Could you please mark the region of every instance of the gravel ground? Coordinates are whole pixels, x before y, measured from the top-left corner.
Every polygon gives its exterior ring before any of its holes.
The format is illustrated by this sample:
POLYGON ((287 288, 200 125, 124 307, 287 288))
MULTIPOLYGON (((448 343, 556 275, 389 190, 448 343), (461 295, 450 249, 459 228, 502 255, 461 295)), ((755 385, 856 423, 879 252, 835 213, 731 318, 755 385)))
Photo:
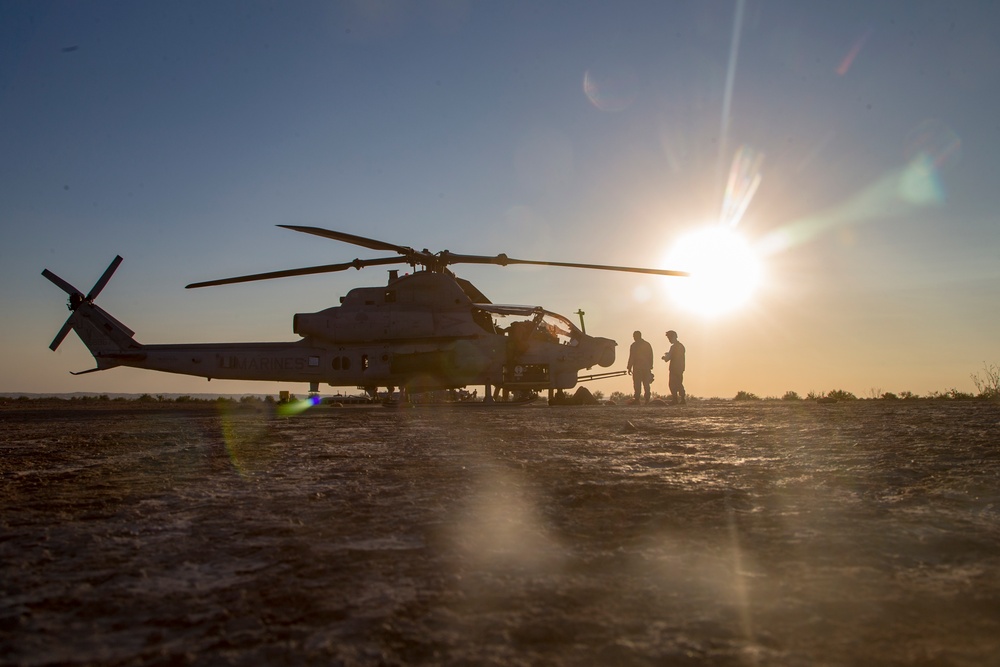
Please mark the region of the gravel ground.
POLYGON ((843 402, 696 402, 683 407, 343 408, 321 406, 290 417, 243 405, 7 402, 0 411, 0 665, 86 664, 565 665, 1000 665, 1000 404, 977 401, 847 401, 843 402))

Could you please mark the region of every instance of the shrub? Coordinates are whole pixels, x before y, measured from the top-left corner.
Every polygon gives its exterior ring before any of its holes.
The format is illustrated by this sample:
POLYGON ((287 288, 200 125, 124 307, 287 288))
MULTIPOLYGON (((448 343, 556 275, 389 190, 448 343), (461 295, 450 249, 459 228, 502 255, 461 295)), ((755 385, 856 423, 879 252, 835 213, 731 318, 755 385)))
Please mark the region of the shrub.
POLYGON ((984 361, 982 374, 976 373, 970 374, 974 383, 979 397, 989 399, 1000 399, 1000 365, 996 364, 986 364, 984 361))
POLYGON ((977 397, 970 393, 961 392, 954 388, 953 388, 948 391, 944 393, 942 397, 951 400, 971 400, 977 397))
POLYGON ((882 394, 881 398, 885 400, 898 400, 899 396, 891 392, 886 392, 882 394))
POLYGON ((833 399, 840 401, 847 400, 856 400, 857 398, 854 394, 845 390, 839 389, 828 392, 827 397, 833 399))
POLYGON ((977 397, 970 393, 961 392, 954 388, 941 392, 935 391, 930 392, 927 397, 932 399, 943 400, 969 400, 977 397))
POLYGON ((789 390, 782 396, 782 400, 789 401, 797 401, 802 399, 797 392, 789 390))
POLYGON ((741 390, 738 391, 733 400, 740 401, 760 400, 758 396, 752 393, 745 391, 741 390))

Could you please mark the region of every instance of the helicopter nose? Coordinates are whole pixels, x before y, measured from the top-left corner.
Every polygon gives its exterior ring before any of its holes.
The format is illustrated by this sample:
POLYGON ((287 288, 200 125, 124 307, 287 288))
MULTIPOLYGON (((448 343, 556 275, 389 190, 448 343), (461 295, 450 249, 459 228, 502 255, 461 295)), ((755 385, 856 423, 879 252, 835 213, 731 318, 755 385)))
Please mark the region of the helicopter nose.
POLYGON ((597 343, 598 363, 601 367, 609 367, 613 365, 616 357, 615 348, 617 344, 614 340, 603 338, 595 338, 595 342, 597 343))

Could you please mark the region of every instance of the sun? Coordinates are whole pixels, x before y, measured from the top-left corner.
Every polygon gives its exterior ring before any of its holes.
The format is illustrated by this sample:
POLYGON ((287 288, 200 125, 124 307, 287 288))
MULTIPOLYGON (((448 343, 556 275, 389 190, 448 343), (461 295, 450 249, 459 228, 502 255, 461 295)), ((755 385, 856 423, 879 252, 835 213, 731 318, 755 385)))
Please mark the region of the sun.
POLYGON ((705 316, 717 316, 733 312, 749 302, 761 282, 762 268, 759 258, 745 238, 736 230, 724 225, 714 225, 697 230, 680 237, 667 256, 666 263, 667 268, 689 271, 692 276, 671 281, 667 289, 676 302, 684 308, 705 316))

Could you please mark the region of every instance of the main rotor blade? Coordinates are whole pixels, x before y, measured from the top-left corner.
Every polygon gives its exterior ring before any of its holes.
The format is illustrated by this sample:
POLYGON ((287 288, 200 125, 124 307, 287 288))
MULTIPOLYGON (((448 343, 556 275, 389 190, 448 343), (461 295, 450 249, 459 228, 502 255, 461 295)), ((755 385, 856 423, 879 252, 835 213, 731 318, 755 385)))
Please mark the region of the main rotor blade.
POLYGON ((668 276, 688 277, 690 272, 673 270, 579 263, 527 260, 511 258, 503 254, 494 257, 488 256, 466 255, 447 253, 441 253, 442 260, 449 264, 463 263, 480 264, 493 264, 504 266, 518 264, 590 269, 668 276))
POLYGON ((408 255, 415 252, 414 249, 347 233, 307 226, 285 225, 277 225, 280 227, 300 232, 349 243, 372 249, 396 252, 401 255, 408 255))
POLYGON ((310 267, 254 274, 237 277, 194 283, 187 285, 187 289, 231 284, 297 276, 336 272, 354 268, 359 269, 369 266, 408 263, 407 257, 401 256, 399 257, 379 258, 367 260, 356 259, 351 262, 310 267))
MULTIPOLYGON (((589 264, 526 260, 510 258, 502 254, 494 257, 486 256, 455 254, 445 251, 434 256, 442 266, 460 263, 508 265, 517 264, 579 268, 671 276, 689 277, 689 272, 671 270, 589 264)), ((277 225, 280 227, 378 250, 392 250, 421 264, 428 265, 426 261, 431 258, 426 252, 420 253, 409 247, 396 245, 377 240, 346 233, 314 227, 290 225, 277 225)))
POLYGON ((76 288, 47 269, 43 269, 42 275, 45 277, 69 295, 71 296, 76 295, 82 296, 82 293, 76 288))
POLYGON ((116 256, 104 273, 85 298, 88 301, 93 301, 99 294, 107 284, 118 267, 123 260, 121 256, 116 256))
POLYGON ((572 263, 508 259, 508 263, 577 268, 603 270, 678 277, 689 277, 690 273, 686 271, 632 267, 578 263, 572 263))

